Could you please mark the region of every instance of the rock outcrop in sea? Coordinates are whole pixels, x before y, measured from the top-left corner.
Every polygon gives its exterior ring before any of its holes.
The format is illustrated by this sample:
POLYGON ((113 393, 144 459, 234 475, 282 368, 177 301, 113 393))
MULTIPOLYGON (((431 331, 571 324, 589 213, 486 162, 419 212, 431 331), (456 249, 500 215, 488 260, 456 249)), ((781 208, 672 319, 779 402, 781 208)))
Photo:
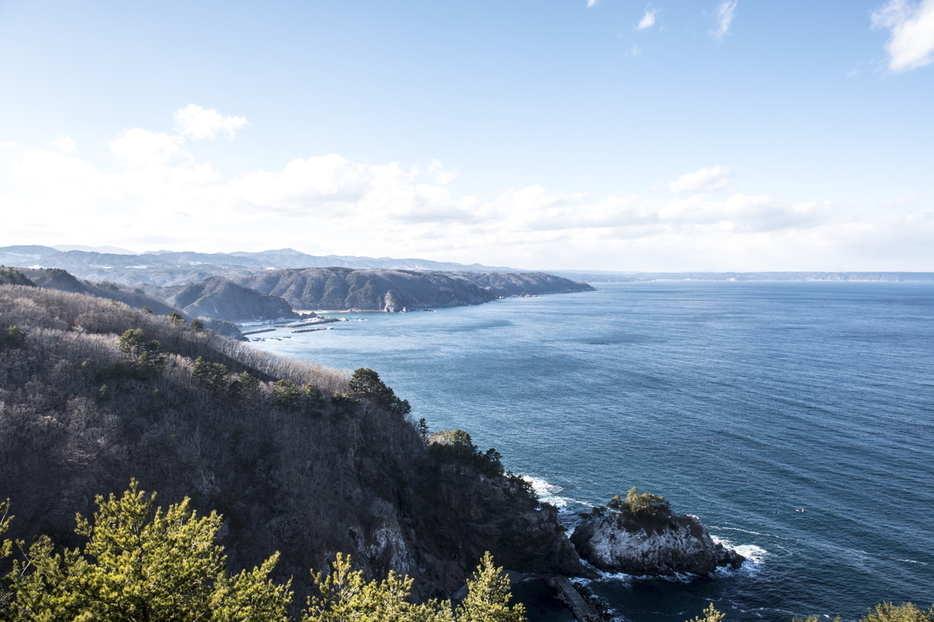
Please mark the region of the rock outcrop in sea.
POLYGON ((706 575, 721 567, 739 568, 745 558, 737 552, 714 541, 705 526, 698 517, 689 515, 679 516, 667 508, 660 508, 653 514, 636 514, 624 512, 615 512, 587 520, 576 528, 570 538, 581 557, 598 569, 608 572, 618 572, 635 575, 668 576, 681 573, 706 575))

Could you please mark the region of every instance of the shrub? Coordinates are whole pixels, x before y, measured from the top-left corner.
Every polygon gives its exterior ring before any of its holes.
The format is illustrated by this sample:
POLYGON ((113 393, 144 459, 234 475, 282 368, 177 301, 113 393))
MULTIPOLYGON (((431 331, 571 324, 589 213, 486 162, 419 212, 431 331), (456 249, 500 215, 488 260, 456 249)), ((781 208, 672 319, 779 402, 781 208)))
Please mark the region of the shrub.
POLYGON ((319 413, 325 404, 325 397, 323 392, 316 386, 309 383, 304 386, 303 390, 306 409, 313 413, 319 413))
POLYGON ((194 362, 193 369, 193 378, 197 384, 205 388, 212 393, 218 393, 227 387, 227 382, 228 368, 222 364, 205 361, 202 357, 198 357, 194 362))
POLYGON ((894 605, 888 602, 883 602, 870 609, 866 615, 860 618, 860 622, 934 622, 934 606, 926 611, 922 611, 912 603, 908 602, 901 605, 894 605))
POLYGON ((300 394, 294 383, 289 380, 279 380, 274 383, 273 388, 273 397, 276 404, 290 410, 296 410, 300 403, 300 394))
POLYGON ((228 387, 228 397, 233 401, 238 401, 255 398, 259 391, 259 380, 246 371, 242 371, 228 387))
MULTIPOLYGON (((655 495, 648 493, 637 493, 637 487, 633 487, 628 490, 622 511, 635 515, 656 515, 659 511, 670 510, 670 503, 662 496, 655 495)), ((608 504, 612 509, 616 509, 612 505, 608 504)), ((614 497, 615 501, 619 497, 614 497)))
POLYGON ((624 499, 617 495, 612 498, 605 506, 594 506, 590 512, 582 512, 578 514, 581 518, 588 519, 600 518, 605 515, 608 510, 618 514, 624 514, 634 517, 640 516, 644 517, 657 515, 661 512, 670 511, 670 503, 662 496, 637 492, 637 487, 631 487, 624 499))
POLYGON ((470 435, 466 431, 455 429, 432 434, 429 439, 429 454, 434 458, 442 462, 453 462, 471 466, 488 477, 494 477, 503 475, 504 471, 501 459, 501 454, 492 448, 482 453, 473 443, 470 435))
POLYGON ((711 602, 703 611, 701 616, 698 616, 687 622, 722 622, 726 615, 717 610, 711 602))
POLYGON ((357 402, 351 396, 340 392, 336 392, 331 397, 331 402, 334 406, 338 414, 346 414, 350 412, 353 407, 357 402))
POLYGON ((350 391, 365 393, 374 396, 383 407, 400 416, 408 415, 411 411, 411 407, 408 401, 398 398, 391 387, 382 382, 374 370, 367 368, 359 368, 353 374, 349 382, 350 391))
POLYGON ((116 366, 113 371, 114 375, 136 377, 140 379, 147 379, 164 368, 166 356, 162 351, 160 342, 156 340, 145 341, 143 330, 138 328, 125 330, 118 339, 118 349, 123 353, 127 354, 133 364, 129 366, 116 366))
POLYGON ((21 329, 18 326, 14 325, 8 327, 5 332, 0 337, 0 349, 6 348, 13 349, 23 348, 25 341, 25 335, 21 329))

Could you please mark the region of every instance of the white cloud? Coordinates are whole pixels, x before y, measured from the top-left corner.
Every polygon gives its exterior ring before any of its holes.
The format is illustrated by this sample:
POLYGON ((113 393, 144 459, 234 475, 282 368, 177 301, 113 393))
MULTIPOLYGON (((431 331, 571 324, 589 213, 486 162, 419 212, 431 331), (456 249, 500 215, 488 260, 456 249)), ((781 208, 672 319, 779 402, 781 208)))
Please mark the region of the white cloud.
POLYGON ((49 145, 57 148, 61 153, 70 153, 76 151, 77 149, 75 142, 68 136, 61 136, 49 143, 49 145))
POLYGON ((676 180, 669 183, 669 189, 672 193, 701 192, 711 191, 725 187, 729 182, 731 175, 730 170, 727 166, 715 165, 716 166, 700 168, 696 171, 689 173, 683 175, 676 180))
POLYGON ((723 0, 718 6, 716 11, 717 21, 717 28, 710 34, 720 41, 728 32, 731 26, 734 16, 738 0, 723 0))
POLYGON ((6 150, 9 149, 13 149, 19 146, 17 142, 3 141, 5 142, 0 142, 0 149, 6 150))
POLYGON ((418 257, 539 269, 685 270, 713 265, 735 270, 825 269, 930 270, 934 263, 934 206, 923 196, 894 199, 897 210, 879 205, 854 206, 812 201, 780 201, 766 195, 734 191, 721 195, 706 192, 729 186, 730 170, 720 165, 699 169, 668 184, 674 194, 649 190, 599 197, 554 191, 541 185, 507 189, 492 198, 455 194, 443 185, 454 173, 433 160, 426 176, 396 162, 378 165, 354 162, 335 154, 296 159, 283 165, 230 178, 205 162, 197 162, 183 150, 180 138, 133 128, 110 144, 127 165, 104 173, 87 159, 48 148, 8 152, 0 169, 0 204, 7 208, 0 243, 64 243, 213 251, 250 250, 289 246, 312 253, 418 257))
POLYGON ((598 1, 599 0, 587 0, 587 8, 590 8, 596 5, 598 1))
POLYGON ((440 161, 436 159, 432 159, 429 169, 437 184, 444 185, 459 176, 460 172, 456 167, 449 171, 445 171, 444 167, 440 161))
POLYGON ((153 133, 137 127, 122 133, 114 140, 107 142, 111 152, 132 166, 165 165, 187 154, 182 147, 183 139, 179 137, 173 137, 163 133, 153 133))
POLYGON ((656 16, 657 10, 653 9, 651 10, 647 10, 637 26, 637 29, 641 30, 650 28, 655 24, 656 20, 656 16))
POLYGON ((214 139, 218 132, 225 132, 230 139, 242 128, 249 125, 245 117, 223 116, 214 109, 209 110, 194 104, 190 104, 174 113, 174 120, 181 135, 195 139, 214 139))
POLYGON ((889 57, 889 69, 896 72, 913 70, 934 62, 934 0, 922 0, 916 4, 910 4, 904 0, 890 0, 887 4, 872 13, 872 27, 877 29, 882 28, 890 30, 891 36, 885 47, 889 57))

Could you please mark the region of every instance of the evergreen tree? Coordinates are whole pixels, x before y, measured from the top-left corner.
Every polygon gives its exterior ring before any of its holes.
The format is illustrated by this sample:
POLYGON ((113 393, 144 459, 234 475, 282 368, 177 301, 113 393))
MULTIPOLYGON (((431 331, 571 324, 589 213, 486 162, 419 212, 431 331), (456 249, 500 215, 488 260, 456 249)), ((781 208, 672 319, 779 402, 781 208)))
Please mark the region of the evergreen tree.
POLYGON ((197 383, 213 393, 217 393, 226 388, 227 382, 228 368, 224 365, 220 363, 212 363, 205 361, 202 357, 198 357, 194 362, 193 369, 193 378, 197 383))
POLYGON ((687 622, 723 622, 726 615, 716 609, 712 603, 709 603, 707 607, 703 610, 702 615, 694 618, 687 622))
POLYGON ((468 580, 468 595, 457 608, 456 614, 457 622, 525 622, 525 606, 520 603, 510 606, 509 601, 511 597, 509 581, 502 568, 495 566, 492 555, 487 551, 483 556, 472 578, 468 580))
POLYGON ((332 571, 327 575, 320 573, 314 576, 314 582, 319 594, 308 598, 308 607, 303 611, 301 622, 343 622, 351 620, 358 622, 454 622, 448 604, 436 601, 420 604, 409 602, 413 579, 399 576, 391 571, 385 580, 366 582, 361 571, 353 571, 350 556, 338 554, 332 565, 332 571))
POLYGON ((277 553, 259 567, 228 577, 223 549, 215 541, 222 519, 215 513, 199 517, 186 499, 163 512, 160 507, 153 510, 155 494, 147 495, 133 482, 122 496, 97 497, 98 510, 90 521, 78 514, 76 534, 88 538, 84 547, 56 552, 50 540, 43 536, 30 546, 18 542, 25 561, 15 560, 7 579, 12 600, 5 617, 14 622, 31 620, 56 621, 158 622, 208 620, 215 622, 284 622, 291 597, 290 585, 275 585, 267 578, 277 560, 277 553))

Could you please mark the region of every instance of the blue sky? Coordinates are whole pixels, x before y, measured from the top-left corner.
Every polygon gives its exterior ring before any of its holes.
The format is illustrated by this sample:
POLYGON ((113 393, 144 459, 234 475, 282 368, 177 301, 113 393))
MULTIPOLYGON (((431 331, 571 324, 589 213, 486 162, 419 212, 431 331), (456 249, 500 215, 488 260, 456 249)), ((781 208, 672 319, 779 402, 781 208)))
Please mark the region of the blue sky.
POLYGON ((225 251, 291 247, 314 254, 414 257, 540 269, 670 270, 934 270, 934 0, 856 0, 763 2, 748 0, 417 2, 121 3, 0 1, 0 244, 110 244, 139 251, 159 249, 225 251))

